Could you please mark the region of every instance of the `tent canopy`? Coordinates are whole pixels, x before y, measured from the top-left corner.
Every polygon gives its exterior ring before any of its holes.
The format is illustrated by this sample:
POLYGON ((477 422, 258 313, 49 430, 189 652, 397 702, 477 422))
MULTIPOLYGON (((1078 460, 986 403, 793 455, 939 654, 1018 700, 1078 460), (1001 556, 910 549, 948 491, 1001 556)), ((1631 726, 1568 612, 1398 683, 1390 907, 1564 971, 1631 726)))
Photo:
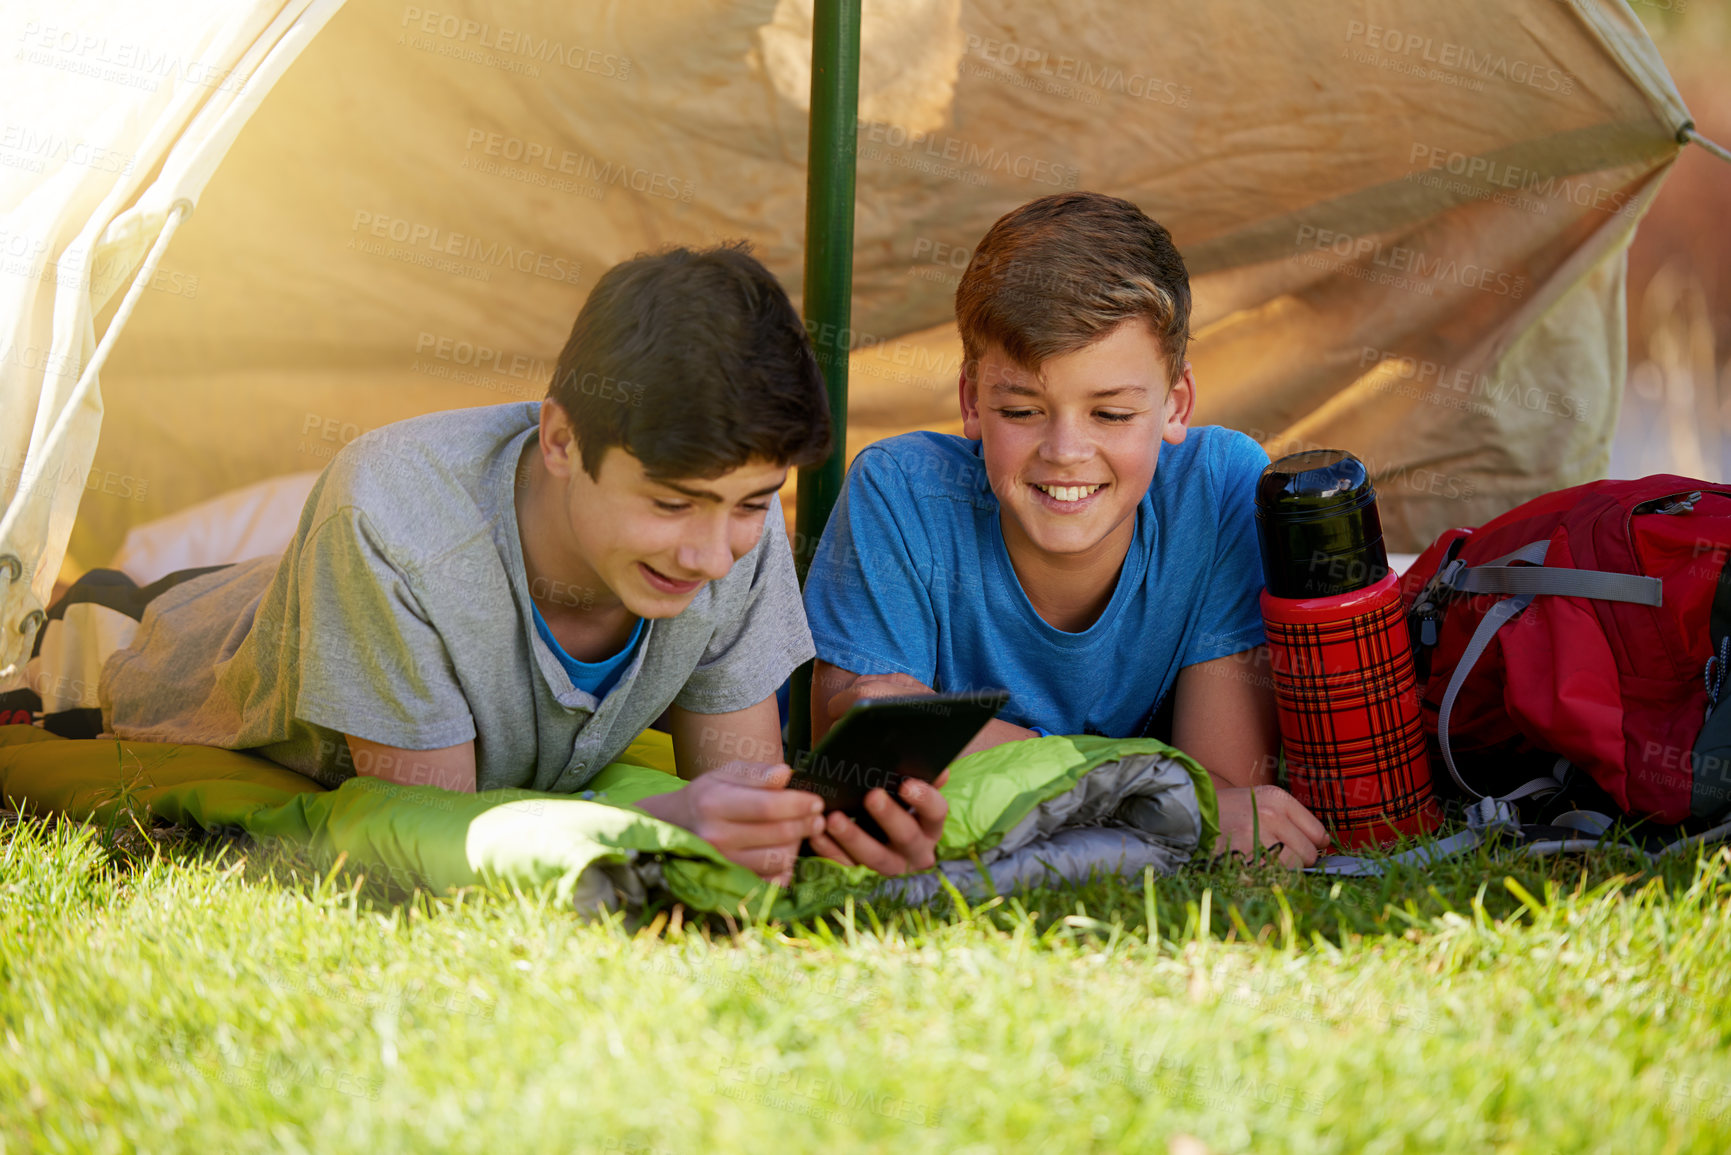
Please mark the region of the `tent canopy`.
MULTIPOLYGON (((542 0, 186 0, 171 15, 115 0, 29 0, 0 21, 17 54, 0 94, 0 342, 0 554, 20 558, 16 581, 0 556, 0 669, 57 576, 105 563, 130 526, 262 477, 319 467, 362 430, 425 411, 540 397, 573 317, 601 271, 643 249, 743 237, 799 298, 812 3, 553 4, 542 0)), ((1246 429, 1273 453, 1328 444, 1354 450, 1373 468, 1392 547, 1413 548, 1446 525, 1478 522, 1532 495, 1603 472, 1624 374, 1622 253, 1689 120, 1650 42, 1622 0, 1322 1, 1275 12, 1263 3, 1046 5, 1025 0, 871 0, 862 54, 849 448, 913 427, 958 430, 953 292, 972 245, 1003 211, 1048 192, 1085 187, 1130 198, 1172 230, 1193 274, 1198 420, 1246 429)))

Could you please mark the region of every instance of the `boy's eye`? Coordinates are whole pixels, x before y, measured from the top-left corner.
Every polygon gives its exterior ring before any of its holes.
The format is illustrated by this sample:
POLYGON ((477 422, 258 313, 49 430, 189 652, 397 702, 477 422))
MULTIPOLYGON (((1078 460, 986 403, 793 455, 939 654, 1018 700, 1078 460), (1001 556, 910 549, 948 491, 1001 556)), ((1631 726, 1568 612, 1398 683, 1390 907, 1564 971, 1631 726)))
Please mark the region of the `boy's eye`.
POLYGON ((1137 415, 1133 412, 1124 412, 1098 411, 1096 415, 1104 420, 1112 422, 1127 422, 1133 419, 1137 415))
POLYGON ((656 508, 665 512, 681 512, 691 507, 689 502, 667 501, 659 499, 652 499, 656 508))
POLYGON ((1025 418, 1034 415, 1035 411, 1031 409, 1019 409, 1001 408, 996 411, 1004 418, 1014 420, 1025 418))
POLYGON ((767 512, 771 506, 767 502, 760 504, 744 504, 739 508, 752 513, 760 513, 767 512))

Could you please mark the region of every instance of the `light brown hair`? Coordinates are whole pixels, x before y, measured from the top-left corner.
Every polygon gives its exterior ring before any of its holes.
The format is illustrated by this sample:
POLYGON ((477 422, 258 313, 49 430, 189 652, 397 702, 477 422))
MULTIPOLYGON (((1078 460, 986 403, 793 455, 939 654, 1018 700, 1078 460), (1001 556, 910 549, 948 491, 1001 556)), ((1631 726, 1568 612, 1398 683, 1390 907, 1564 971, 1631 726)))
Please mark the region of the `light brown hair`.
POLYGON ((1191 296, 1186 268, 1167 230, 1127 200, 1089 192, 1072 192, 1041 197, 1005 214, 989 230, 972 255, 956 292, 956 318, 964 346, 964 367, 971 373, 988 346, 996 344, 1018 364, 1035 371, 1045 359, 1082 349, 1130 318, 1145 318, 1166 356, 1169 383, 1178 380, 1188 343, 1191 296))

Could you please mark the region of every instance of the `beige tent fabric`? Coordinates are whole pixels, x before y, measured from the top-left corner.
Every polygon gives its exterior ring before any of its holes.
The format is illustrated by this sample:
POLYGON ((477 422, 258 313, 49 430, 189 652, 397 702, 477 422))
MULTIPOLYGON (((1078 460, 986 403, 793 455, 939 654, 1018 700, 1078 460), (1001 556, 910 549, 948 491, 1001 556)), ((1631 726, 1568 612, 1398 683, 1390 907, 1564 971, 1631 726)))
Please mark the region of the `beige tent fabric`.
MULTIPOLYGON (((99 346, 92 316, 133 281, 135 269, 154 279, 162 253, 249 114, 337 4, 296 0, 286 3, 181 3, 170 20, 146 5, 56 0, 9 6, 0 33, 13 52, 0 104, 9 119, 0 133, 0 239, 6 258, 0 289, 0 324, 10 327, 0 357, 0 556, 0 671, 20 660, 61 562, 83 492, 97 475, 91 468, 103 411, 96 373, 122 330, 112 325, 99 346)), ((130 310, 146 286, 132 286, 118 309, 130 310)))
MULTIPOLYGON (((953 428, 959 349, 948 317, 969 248, 1001 213, 1042 193, 1087 187, 1132 198, 1172 230, 1194 274, 1199 419, 1248 429, 1273 451, 1330 443, 1359 452, 1377 474, 1392 546, 1411 548, 1446 525, 1478 521, 1518 500, 1602 471, 1622 385, 1622 247, 1676 152, 1685 110, 1627 6, 1605 0, 1321 1, 1278 11, 1263 3, 1049 5, 1022 0, 904 0, 865 6, 849 449, 907 427, 953 428)), ((746 236, 797 297, 801 273, 806 127, 800 63, 810 2, 552 4, 535 0, 349 0, 257 107, 169 249, 101 377, 107 413, 64 570, 104 563, 131 526, 245 482, 315 467, 362 430, 421 411, 539 396, 578 306, 604 268, 645 248, 746 236)))

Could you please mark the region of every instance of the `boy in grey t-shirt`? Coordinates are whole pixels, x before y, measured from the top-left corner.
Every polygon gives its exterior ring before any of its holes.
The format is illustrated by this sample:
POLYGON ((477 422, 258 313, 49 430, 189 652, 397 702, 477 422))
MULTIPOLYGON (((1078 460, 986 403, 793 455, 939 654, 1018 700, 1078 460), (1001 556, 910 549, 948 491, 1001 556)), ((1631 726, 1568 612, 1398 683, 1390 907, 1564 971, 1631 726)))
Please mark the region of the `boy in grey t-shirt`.
MULTIPOLYGON (((832 438, 821 378, 797 314, 772 276, 741 247, 640 257, 605 273, 578 316, 545 401, 432 414, 379 429, 344 447, 313 488, 288 551, 184 581, 151 601, 132 645, 109 658, 100 681, 106 728, 123 737, 251 749, 332 785, 356 773, 470 791, 508 786, 574 792, 666 711, 684 789, 643 802, 640 808, 699 833, 731 859, 770 877, 787 878, 800 841, 825 827, 818 796, 786 789, 775 690, 813 652, 776 495, 790 466, 822 459, 832 438)), ((937 791, 911 780, 902 793, 915 813, 874 798, 889 844, 856 834, 847 856, 891 874, 930 866, 947 807, 937 791)))

